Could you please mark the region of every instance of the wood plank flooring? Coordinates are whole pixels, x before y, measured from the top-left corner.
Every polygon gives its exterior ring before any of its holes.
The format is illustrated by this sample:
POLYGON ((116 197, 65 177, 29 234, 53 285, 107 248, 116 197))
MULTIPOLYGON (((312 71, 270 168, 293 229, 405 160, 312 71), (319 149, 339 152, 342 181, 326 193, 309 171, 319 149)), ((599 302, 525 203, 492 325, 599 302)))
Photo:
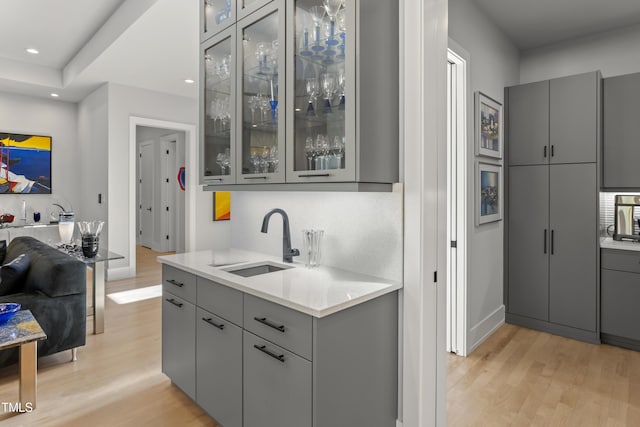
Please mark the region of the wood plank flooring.
POLYGON ((492 336, 467 358, 450 355, 448 362, 447 393, 447 426, 640 426, 640 353, 607 345, 593 345, 511 325, 504 325, 492 336))
MULTIPOLYGON (((447 381, 447 425, 452 426, 636 426, 640 425, 640 353, 604 345, 596 346, 510 325, 505 325, 467 358, 449 355, 447 381)), ((157 298, 119 306, 107 298, 104 335, 87 335, 87 346, 78 349, 78 362, 70 363, 70 351, 39 359, 37 408, 31 413, 18 414, 4 413, 0 405, 0 426, 203 426, 220 427, 161 373, 161 299, 157 298)), ((107 283, 107 293, 153 285, 161 283, 161 269, 155 258, 158 254, 148 249, 138 248, 138 277, 107 283)), ((0 369, 0 402, 16 402, 18 395, 17 367, 0 369)))
MULTIPOLYGON (((20 414, 5 413, 0 405, 0 426, 11 426, 206 426, 219 427, 195 404, 170 382, 161 372, 161 298, 156 298, 119 306, 107 297, 105 315, 105 334, 91 335, 91 318, 88 319, 88 333, 86 346, 78 349, 78 361, 70 363, 70 350, 39 359, 37 408, 32 412, 20 414)), ((161 269, 155 258, 159 253, 140 247, 137 252, 137 278, 107 282, 107 293, 154 285, 161 283, 161 269)), ((0 402, 17 402, 18 396, 17 366, 0 370, 0 402)))

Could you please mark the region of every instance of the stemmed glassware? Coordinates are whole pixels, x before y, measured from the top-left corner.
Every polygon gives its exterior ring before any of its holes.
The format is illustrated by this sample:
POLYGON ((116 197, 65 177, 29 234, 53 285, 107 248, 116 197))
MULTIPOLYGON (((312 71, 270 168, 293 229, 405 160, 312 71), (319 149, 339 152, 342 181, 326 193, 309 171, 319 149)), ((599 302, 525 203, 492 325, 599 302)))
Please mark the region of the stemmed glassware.
POLYGON ((314 44, 311 48, 311 50, 317 53, 322 51, 326 48, 320 43, 321 37, 321 26, 326 10, 324 6, 312 6, 310 10, 314 24, 314 44))
POLYGON ((334 95, 336 91, 337 85, 337 78, 335 74, 336 73, 326 72, 321 75, 321 84, 323 92, 325 98, 324 113, 331 113, 331 99, 334 95))
POLYGON ((225 152, 223 153, 218 153, 216 158, 216 162, 219 166, 221 169, 221 175, 229 175, 230 173, 230 150, 229 148, 225 148, 225 152))
POLYGON ((316 116, 315 111, 313 106, 313 102, 314 102, 319 92, 318 83, 317 79, 314 77, 312 78, 308 78, 305 83, 306 87, 306 91, 308 98, 308 104, 306 112, 307 116, 316 116))
POLYGON ((339 11, 343 4, 343 0, 324 0, 323 3, 326 13, 328 16, 330 21, 329 24, 329 33, 328 38, 326 42, 328 46, 335 46, 340 43, 334 38, 335 32, 335 27, 336 17, 339 11))
POLYGON ((346 73, 344 67, 341 67, 338 72, 338 86, 340 91, 339 106, 339 110, 343 111, 345 108, 345 93, 346 73))
POLYGON ((342 40, 342 43, 338 46, 339 52, 336 56, 336 59, 341 60, 345 60, 345 52, 346 44, 345 46, 346 38, 346 11, 344 7, 338 12, 336 19, 337 19, 338 31, 340 32, 339 36, 342 40))

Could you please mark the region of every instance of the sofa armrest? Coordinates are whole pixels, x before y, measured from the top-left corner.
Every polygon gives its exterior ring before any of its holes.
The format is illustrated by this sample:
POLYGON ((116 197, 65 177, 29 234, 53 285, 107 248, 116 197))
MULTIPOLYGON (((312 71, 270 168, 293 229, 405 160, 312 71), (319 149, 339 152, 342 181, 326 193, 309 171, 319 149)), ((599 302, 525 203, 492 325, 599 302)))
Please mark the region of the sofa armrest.
POLYGON ((12 240, 7 249, 6 263, 23 253, 29 253, 31 261, 24 288, 24 292, 41 292, 50 297, 80 294, 86 294, 86 265, 82 262, 69 255, 64 253, 53 247, 32 237, 22 236, 12 240))

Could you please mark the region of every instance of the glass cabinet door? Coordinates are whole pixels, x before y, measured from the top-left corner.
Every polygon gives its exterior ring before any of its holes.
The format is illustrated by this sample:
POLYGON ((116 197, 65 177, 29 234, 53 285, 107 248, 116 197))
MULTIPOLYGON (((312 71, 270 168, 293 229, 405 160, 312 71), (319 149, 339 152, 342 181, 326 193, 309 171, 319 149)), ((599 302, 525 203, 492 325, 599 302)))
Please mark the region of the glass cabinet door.
POLYGON ((202 11, 200 15, 203 19, 201 26, 201 41, 203 41, 232 25, 236 20, 236 0, 202 0, 202 11))
POLYGON ((284 113, 281 113, 285 99, 284 38, 284 0, 278 0, 263 8, 238 24, 238 40, 243 40, 238 45, 238 58, 242 58, 242 63, 239 67, 239 103, 237 109, 240 124, 237 163, 238 172, 237 183, 284 182, 284 156, 285 126, 284 113))
POLYGON ((238 15, 240 19, 252 13, 273 0, 238 0, 238 15))
POLYGON ((352 30, 355 26, 354 2, 350 0, 296 0, 290 19, 293 28, 289 29, 292 39, 290 43, 294 50, 289 67, 293 69, 288 89, 289 97, 287 114, 289 122, 287 162, 287 181, 304 182, 351 181, 355 180, 355 59, 352 51, 354 43, 352 30))
POLYGON ((235 108, 236 104, 235 99, 236 94, 235 87, 236 76, 235 55, 235 28, 230 28, 212 39, 202 48, 201 69, 201 87, 204 92, 200 106, 201 116, 200 124, 203 141, 201 145, 201 164, 202 182, 208 184, 227 184, 235 182, 235 108))

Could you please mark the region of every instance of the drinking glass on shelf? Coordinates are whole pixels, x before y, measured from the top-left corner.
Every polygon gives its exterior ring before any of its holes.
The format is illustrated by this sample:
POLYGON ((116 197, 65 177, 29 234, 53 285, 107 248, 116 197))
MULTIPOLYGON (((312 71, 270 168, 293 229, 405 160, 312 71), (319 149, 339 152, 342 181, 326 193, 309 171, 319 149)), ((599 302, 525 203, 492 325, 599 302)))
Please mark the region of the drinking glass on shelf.
POLYGON ((277 146, 276 148, 275 146, 270 149, 268 157, 269 166, 273 173, 277 173, 278 171, 278 166, 279 162, 277 146))
POLYGON ((312 137, 307 137, 305 143, 305 152, 307 163, 307 170, 313 170, 315 165, 314 160, 315 153, 315 149, 314 142, 312 137))
POLYGON ((339 11, 343 4, 343 0, 324 0, 323 3, 326 12, 329 18, 329 34, 326 42, 328 46, 335 46, 340 43, 334 37, 335 33, 335 29, 336 17, 339 11))
POLYGON ((334 169, 338 169, 343 168, 342 164, 344 156, 344 146, 342 142, 342 138, 338 136, 335 136, 333 141, 332 150, 335 157, 334 169))
POLYGON ((258 174, 256 173, 260 173, 260 165, 261 157, 255 149, 251 149, 250 154, 250 162, 252 166, 253 173, 258 174))
POLYGON ((267 47, 267 43, 263 42, 256 43, 255 53, 258 65, 258 74, 263 74, 266 72, 267 60, 267 54, 268 56, 267 47))
MULTIPOLYGON (((328 43, 331 37, 331 27, 332 29, 331 21, 323 20, 322 25, 322 31, 327 41, 327 48, 322 52, 324 56, 322 60, 323 65, 330 65, 335 63, 334 57, 336 56, 337 52, 333 48, 334 45, 329 45, 328 43)), ((335 39, 332 40, 335 41, 335 39)))
POLYGON ((223 159, 223 164, 226 169, 226 174, 224 175, 230 175, 230 167, 231 161, 230 150, 229 148, 225 148, 225 151, 223 159))
POLYGON ((308 57, 313 55, 313 52, 309 48, 309 26, 310 20, 307 13, 303 11, 303 13, 296 13, 297 26, 303 30, 295 36, 301 40, 300 45, 300 51, 299 53, 301 56, 308 57))
POLYGON ((311 6, 310 10, 314 24, 314 44, 310 49, 315 52, 320 52, 325 49, 321 42, 321 24, 325 14, 327 10, 322 6, 311 6))
POLYGON ((255 112, 258 107, 259 109, 259 102, 257 101, 255 96, 249 96, 247 102, 247 104, 250 110, 251 114, 251 123, 255 125, 255 112))
POLYGON ((346 44, 345 46, 346 38, 346 12, 343 7, 338 13, 337 18, 336 16, 339 36, 343 42, 338 46, 339 52, 336 56, 336 59, 341 60, 345 60, 345 52, 346 44))
POLYGON ((262 121, 265 121, 264 115, 268 114, 268 111, 270 111, 270 97, 266 95, 259 95, 260 97, 260 105, 261 109, 262 121))
POLYGON ((334 95, 336 91, 337 85, 337 78, 335 74, 336 73, 326 72, 321 75, 321 85, 325 100, 324 111, 326 113, 331 113, 331 99, 334 95))
POLYGON ((225 175, 225 167, 224 154, 222 153, 218 153, 216 158, 216 162, 220 168, 221 170, 221 175, 225 175))
POLYGON ((344 110, 345 108, 345 93, 346 73, 344 67, 341 67, 338 72, 337 80, 338 86, 340 92, 339 103, 339 110, 344 110))
POLYGON ((315 111, 313 106, 313 102, 314 102, 319 93, 318 81, 315 77, 306 79, 305 83, 306 93, 308 97, 307 116, 316 116, 315 111))
POLYGON ((261 154, 260 162, 261 172, 264 173, 268 173, 269 171, 269 164, 268 160, 269 156, 269 147, 264 146, 262 151, 261 154))

